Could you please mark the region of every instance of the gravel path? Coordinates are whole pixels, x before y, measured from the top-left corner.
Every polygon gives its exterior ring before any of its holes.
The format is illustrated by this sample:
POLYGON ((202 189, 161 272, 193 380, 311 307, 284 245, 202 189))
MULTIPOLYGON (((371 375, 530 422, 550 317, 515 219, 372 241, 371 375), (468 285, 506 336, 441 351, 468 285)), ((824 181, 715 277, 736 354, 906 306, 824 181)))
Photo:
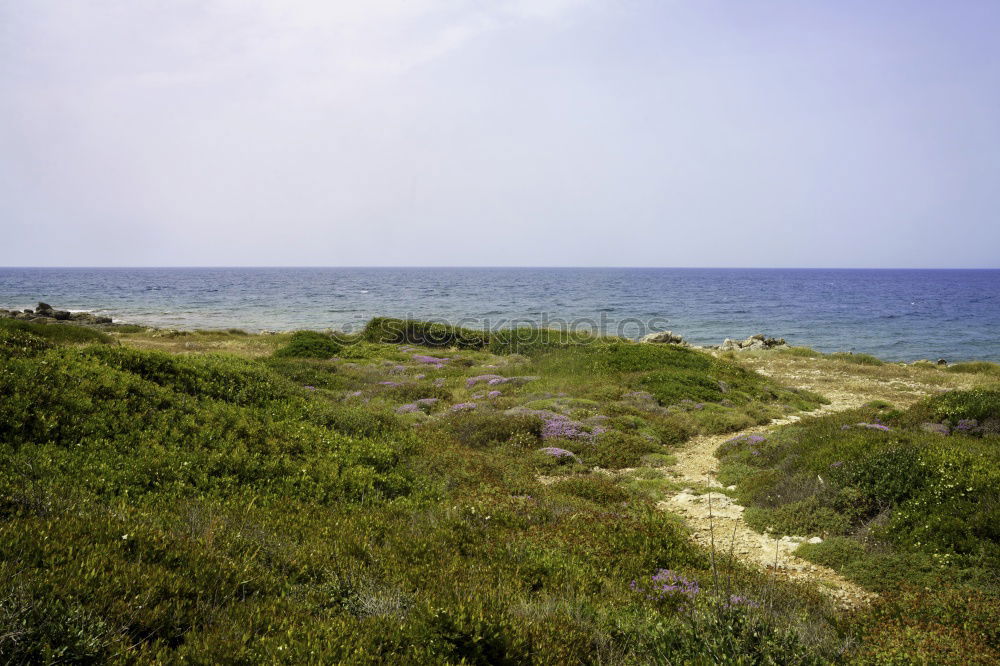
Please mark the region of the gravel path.
MULTIPOLYGON (((792 553, 806 538, 794 535, 766 535, 752 530, 743 519, 744 508, 723 492, 696 493, 693 488, 688 488, 658 503, 659 508, 681 515, 691 529, 694 540, 701 545, 727 555, 731 552, 737 558, 792 580, 819 583, 819 589, 834 598, 839 605, 850 607, 868 603, 875 595, 848 581, 832 570, 796 557, 792 553)), ((675 481, 703 487, 722 487, 716 479, 719 462, 714 454, 719 445, 735 436, 766 433, 770 429, 798 421, 801 416, 797 415, 774 421, 767 426, 751 428, 737 433, 696 437, 688 441, 684 448, 674 453, 677 463, 665 469, 675 481)), ((833 400, 830 404, 808 414, 812 417, 858 407, 866 401, 860 396, 853 395, 833 400)))

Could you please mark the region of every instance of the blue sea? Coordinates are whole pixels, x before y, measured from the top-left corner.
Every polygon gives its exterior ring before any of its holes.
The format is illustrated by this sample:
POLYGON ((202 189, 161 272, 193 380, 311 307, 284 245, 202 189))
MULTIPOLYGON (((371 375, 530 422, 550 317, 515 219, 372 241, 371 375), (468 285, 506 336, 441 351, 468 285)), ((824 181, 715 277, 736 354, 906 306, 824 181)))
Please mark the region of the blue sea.
POLYGON ((1000 361, 1000 270, 890 270, 589 268, 0 268, 0 307, 27 308, 41 300, 59 308, 107 314, 120 321, 183 329, 239 327, 248 330, 326 329, 355 330, 375 315, 439 320, 477 328, 498 328, 515 324, 566 326, 634 337, 653 330, 671 329, 694 344, 718 344, 727 337, 740 339, 759 332, 825 352, 850 351, 870 353, 887 360, 944 359, 951 361, 976 359, 1000 361))

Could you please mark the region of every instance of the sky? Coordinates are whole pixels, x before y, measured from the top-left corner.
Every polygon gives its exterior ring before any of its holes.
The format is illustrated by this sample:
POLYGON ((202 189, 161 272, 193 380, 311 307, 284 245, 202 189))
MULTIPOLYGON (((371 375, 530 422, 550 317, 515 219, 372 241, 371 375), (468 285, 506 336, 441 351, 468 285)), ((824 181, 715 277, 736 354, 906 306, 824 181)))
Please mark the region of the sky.
POLYGON ((977 1, 755 0, 0 0, 0 266, 478 266, 1000 267, 1000 2, 977 1))

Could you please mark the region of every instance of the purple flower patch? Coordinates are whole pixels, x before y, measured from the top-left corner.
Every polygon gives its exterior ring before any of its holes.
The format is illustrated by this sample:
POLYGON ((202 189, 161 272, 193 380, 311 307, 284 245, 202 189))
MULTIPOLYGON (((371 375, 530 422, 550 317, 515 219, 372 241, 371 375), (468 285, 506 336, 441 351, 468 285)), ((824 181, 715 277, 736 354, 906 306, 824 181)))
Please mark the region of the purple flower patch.
POLYGON ((382 381, 377 383, 380 385, 390 387, 397 387, 402 386, 402 382, 388 381, 382 381))
POLYGON ((449 358, 441 358, 420 354, 415 354, 411 356, 416 361, 422 363, 433 365, 434 367, 439 369, 443 367, 446 362, 450 360, 449 358))
POLYGON ((440 400, 437 398, 422 398, 424 399, 419 399, 414 403, 420 406, 431 406, 437 403, 440 400))
POLYGON ((731 595, 727 603, 724 604, 725 608, 743 607, 748 608, 759 608, 760 604, 757 602, 742 596, 736 595, 731 595))
POLYGON ((466 403, 457 403, 451 406, 451 411, 461 411, 472 410, 476 408, 477 404, 473 402, 468 402, 466 403))
POLYGON ((956 431, 968 432, 978 427, 978 421, 975 419, 962 419, 958 421, 955 427, 956 431))
POLYGON ((701 592, 697 581, 693 581, 671 570, 661 568, 657 573, 651 576, 649 581, 632 581, 629 586, 632 590, 645 593, 648 599, 661 600, 674 598, 693 599, 701 592))
POLYGON ((401 414, 406 413, 412 413, 420 411, 419 407, 416 403, 403 404, 394 411, 401 414))
POLYGON ((836 461, 832 463, 831 462, 830 467, 835 469, 843 466, 844 465, 844 461, 836 461))
POLYGON ((726 441, 724 444, 735 445, 743 444, 744 443, 753 445, 762 443, 766 441, 766 437, 759 435, 752 434, 750 435, 743 435, 732 438, 726 441))
POLYGON ((316 387, 311 385, 305 385, 303 388, 307 389, 305 390, 315 391, 316 389, 316 387))
POLYGON ((485 382, 489 384, 500 383, 507 381, 507 378, 494 374, 486 374, 467 378, 466 383, 467 387, 472 387, 479 383, 485 382))
POLYGON ((499 398, 502 394, 502 392, 498 390, 492 390, 487 393, 487 396, 492 399, 499 398))

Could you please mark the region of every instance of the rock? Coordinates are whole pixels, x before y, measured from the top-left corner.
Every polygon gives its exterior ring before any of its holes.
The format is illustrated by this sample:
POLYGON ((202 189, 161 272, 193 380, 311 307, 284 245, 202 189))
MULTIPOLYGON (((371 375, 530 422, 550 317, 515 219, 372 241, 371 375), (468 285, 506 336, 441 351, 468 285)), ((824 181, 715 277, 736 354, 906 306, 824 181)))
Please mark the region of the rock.
POLYGON ((762 334, 755 334, 741 341, 737 341, 727 338, 723 342, 718 348, 723 351, 747 351, 764 350, 787 347, 786 341, 782 338, 769 338, 762 334))
POLYGON ((52 316, 53 308, 48 304, 43 302, 39 302, 36 307, 34 311, 38 314, 42 314, 46 316, 52 316))
POLYGON ((823 542, 823 538, 816 536, 818 537, 813 537, 807 540, 807 543, 812 544, 819 544, 823 542))
POLYGON ((682 336, 673 334, 673 331, 663 331, 650 333, 642 337, 640 342, 645 343, 676 344, 685 344, 682 336))
POLYGON ((52 312, 51 316, 57 320, 63 321, 71 319, 71 313, 67 311, 61 310, 57 310, 52 312))
POLYGON ((925 432, 937 434, 944 436, 950 435, 950 429, 947 425, 940 423, 925 422, 920 425, 921 429, 925 432))
POLYGON ((946 366, 948 363, 946 359, 941 358, 937 360, 937 365, 942 366, 946 366))

